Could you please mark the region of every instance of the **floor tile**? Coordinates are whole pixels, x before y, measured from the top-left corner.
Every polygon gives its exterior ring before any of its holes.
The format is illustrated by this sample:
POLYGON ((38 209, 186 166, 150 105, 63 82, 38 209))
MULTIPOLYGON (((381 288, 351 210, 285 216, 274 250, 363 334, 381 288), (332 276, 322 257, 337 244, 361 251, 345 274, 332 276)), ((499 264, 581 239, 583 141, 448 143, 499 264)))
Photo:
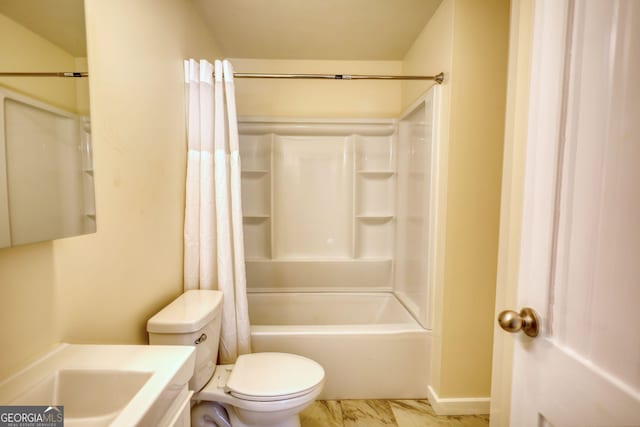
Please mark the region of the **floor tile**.
POLYGON ((399 427, 421 427, 433 425, 437 425, 437 418, 430 405, 427 400, 394 400, 389 403, 399 427))
POLYGON ((344 427, 343 418, 341 406, 339 401, 315 401, 312 405, 303 411, 300 415, 301 427, 344 427))
POLYGON ((428 401, 424 400, 392 400, 389 403, 396 420, 398 427, 429 427, 433 426, 454 427, 489 427, 489 417, 484 415, 454 416, 440 416, 436 415, 428 401))
POLYGON ((384 400, 342 400, 340 402, 342 409, 344 423, 344 427, 397 427, 396 421, 388 401, 384 400))

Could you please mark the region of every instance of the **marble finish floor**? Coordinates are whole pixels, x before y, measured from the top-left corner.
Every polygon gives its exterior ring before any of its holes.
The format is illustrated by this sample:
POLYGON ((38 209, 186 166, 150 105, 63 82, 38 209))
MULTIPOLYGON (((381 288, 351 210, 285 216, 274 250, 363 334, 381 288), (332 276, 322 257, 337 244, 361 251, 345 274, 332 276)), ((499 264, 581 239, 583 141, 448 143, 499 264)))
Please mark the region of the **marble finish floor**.
POLYGON ((420 427, 435 426, 458 427, 489 427, 489 415, 453 416, 439 416, 434 413, 432 408, 427 400, 342 400, 340 401, 316 401, 300 415, 302 427, 420 427))

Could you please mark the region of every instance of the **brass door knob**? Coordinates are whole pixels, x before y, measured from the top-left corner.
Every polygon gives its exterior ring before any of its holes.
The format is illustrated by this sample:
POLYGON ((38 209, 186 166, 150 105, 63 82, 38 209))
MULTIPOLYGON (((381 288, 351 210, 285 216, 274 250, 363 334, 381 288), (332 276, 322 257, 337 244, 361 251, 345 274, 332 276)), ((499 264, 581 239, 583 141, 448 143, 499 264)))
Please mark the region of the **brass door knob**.
POLYGON ((535 337, 538 335, 540 322, 537 314, 532 308, 525 307, 519 313, 509 310, 502 311, 498 317, 498 322, 501 328, 506 331, 512 333, 516 333, 521 330, 529 337, 535 337))

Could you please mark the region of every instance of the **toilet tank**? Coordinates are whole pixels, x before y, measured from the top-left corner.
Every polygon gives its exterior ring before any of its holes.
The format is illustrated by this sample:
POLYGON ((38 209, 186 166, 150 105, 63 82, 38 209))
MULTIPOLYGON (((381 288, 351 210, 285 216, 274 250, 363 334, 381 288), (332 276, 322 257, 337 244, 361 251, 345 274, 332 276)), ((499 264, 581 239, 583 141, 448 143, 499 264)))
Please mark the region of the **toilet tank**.
POLYGON ((209 380, 213 374, 216 365, 221 324, 222 292, 214 290, 188 290, 147 321, 147 328, 150 345, 187 345, 196 347, 196 361, 194 374, 189 383, 189 388, 194 391, 199 391, 209 380))

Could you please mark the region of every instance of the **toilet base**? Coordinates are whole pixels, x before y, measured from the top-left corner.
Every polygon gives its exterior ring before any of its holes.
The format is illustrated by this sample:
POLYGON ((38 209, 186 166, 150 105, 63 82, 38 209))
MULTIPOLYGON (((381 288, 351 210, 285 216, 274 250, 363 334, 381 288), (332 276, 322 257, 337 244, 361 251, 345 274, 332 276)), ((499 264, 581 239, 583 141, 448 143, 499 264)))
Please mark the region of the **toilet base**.
POLYGON ((237 409, 231 405, 212 402, 201 401, 192 408, 191 413, 191 427, 210 427, 216 425, 220 427, 230 426, 233 427, 301 427, 300 420, 297 413, 291 414, 290 412, 277 414, 251 411, 239 410, 239 415, 237 409))
POLYGON ((227 405, 223 405, 227 409, 232 427, 301 427, 300 418, 297 414, 284 418, 278 418, 274 420, 272 417, 265 417, 265 413, 248 413, 247 411, 243 411, 243 419, 241 420, 236 412, 235 408, 227 405))

